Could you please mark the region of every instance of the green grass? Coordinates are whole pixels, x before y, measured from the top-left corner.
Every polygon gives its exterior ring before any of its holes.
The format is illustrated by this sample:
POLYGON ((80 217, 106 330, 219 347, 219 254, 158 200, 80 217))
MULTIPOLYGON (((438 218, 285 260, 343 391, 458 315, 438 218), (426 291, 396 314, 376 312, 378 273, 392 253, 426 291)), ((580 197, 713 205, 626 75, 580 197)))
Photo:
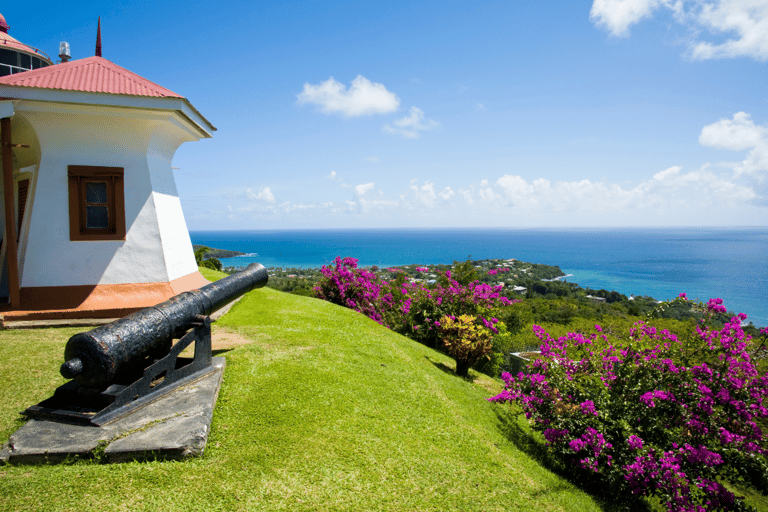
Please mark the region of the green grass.
MULTIPOLYGON (((318 300, 294 296, 266 288, 250 293, 217 323, 253 340, 253 344, 223 353, 228 363, 204 457, 184 462, 157 462, 102 465, 90 462, 53 466, 0 466, 0 510, 516 510, 600 510, 598 502, 518 449, 504 432, 509 425, 503 408, 484 401, 500 383, 477 375, 474 382, 455 377, 451 359, 393 333, 357 313, 318 300)), ((64 380, 57 374, 65 342, 77 329, 0 331, 0 380, 0 432, 3 442, 21 424, 17 412, 46 397, 64 380)))
POLYGON ((215 281, 223 278, 229 276, 226 273, 213 269, 202 267, 198 267, 200 272, 204 277, 210 281, 215 281))

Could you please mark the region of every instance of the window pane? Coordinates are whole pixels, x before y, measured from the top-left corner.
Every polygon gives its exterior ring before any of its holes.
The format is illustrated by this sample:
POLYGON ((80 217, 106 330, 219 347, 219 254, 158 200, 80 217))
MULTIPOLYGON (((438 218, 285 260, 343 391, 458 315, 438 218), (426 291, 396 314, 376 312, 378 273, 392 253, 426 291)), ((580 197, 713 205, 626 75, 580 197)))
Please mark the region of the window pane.
POLYGON ((20 66, 26 69, 31 69, 31 56, 22 53, 21 55, 20 53, 20 66))
POLYGON ((18 62, 17 52, 11 50, 5 49, 0 49, 0 63, 13 65, 16 66, 18 62))
POLYGON ((107 204, 107 183, 101 182, 86 182, 86 202, 90 203, 107 204))
POLYGON ((87 210, 86 228, 102 229, 106 229, 109 227, 108 218, 108 210, 106 206, 88 205, 87 210))

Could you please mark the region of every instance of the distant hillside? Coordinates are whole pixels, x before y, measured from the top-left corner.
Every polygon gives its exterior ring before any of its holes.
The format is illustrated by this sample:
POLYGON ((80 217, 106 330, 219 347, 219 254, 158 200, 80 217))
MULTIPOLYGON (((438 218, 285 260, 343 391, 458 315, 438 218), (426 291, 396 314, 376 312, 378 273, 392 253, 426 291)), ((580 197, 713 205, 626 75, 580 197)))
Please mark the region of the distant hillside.
MULTIPOLYGON (((209 248, 202 259, 219 258, 217 259, 235 257, 239 256, 243 256, 246 254, 241 252, 214 248, 209 248)), ((193 250, 196 251, 205 246, 201 245, 193 245, 193 250)))

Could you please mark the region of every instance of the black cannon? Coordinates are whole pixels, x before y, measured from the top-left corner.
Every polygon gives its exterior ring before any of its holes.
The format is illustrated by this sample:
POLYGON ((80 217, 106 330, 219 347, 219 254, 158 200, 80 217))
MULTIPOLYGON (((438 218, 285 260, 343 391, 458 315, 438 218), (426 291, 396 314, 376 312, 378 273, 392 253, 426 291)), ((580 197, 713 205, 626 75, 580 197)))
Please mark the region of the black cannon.
POLYGON ((143 309, 114 322, 71 337, 65 347, 65 361, 61 368, 61 375, 72 380, 57 389, 54 396, 24 411, 28 417, 97 425, 103 425, 170 392, 174 389, 203 377, 212 371, 212 359, 209 315, 247 292, 264 286, 268 279, 267 271, 262 265, 254 263, 240 272, 196 290, 182 293, 156 306, 143 309), (194 358, 178 357, 191 343, 195 343, 194 358))

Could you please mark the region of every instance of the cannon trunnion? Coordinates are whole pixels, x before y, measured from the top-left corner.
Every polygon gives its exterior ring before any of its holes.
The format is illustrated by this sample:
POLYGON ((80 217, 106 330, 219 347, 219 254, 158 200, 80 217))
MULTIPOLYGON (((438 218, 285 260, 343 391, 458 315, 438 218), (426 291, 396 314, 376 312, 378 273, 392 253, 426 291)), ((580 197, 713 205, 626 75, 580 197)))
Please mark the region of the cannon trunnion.
POLYGON ((184 385, 204 377, 213 370, 211 345, 210 314, 251 290, 264 286, 269 278, 266 270, 261 264, 251 264, 245 270, 196 290, 182 293, 156 306, 143 309, 114 322, 71 337, 65 348, 65 361, 61 368, 61 375, 72 380, 57 389, 54 396, 24 411, 28 417, 100 426, 110 422, 184 385), (180 357, 180 353, 194 342, 194 358, 180 357))

